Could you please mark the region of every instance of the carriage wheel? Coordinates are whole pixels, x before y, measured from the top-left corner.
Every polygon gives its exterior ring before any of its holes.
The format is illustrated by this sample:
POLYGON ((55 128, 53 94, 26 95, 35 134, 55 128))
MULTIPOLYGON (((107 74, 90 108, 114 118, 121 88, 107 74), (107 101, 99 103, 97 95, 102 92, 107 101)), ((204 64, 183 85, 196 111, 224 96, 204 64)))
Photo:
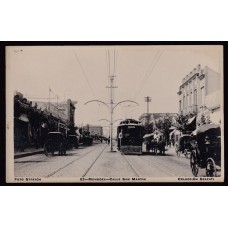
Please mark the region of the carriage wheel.
POLYGON ((49 152, 51 152, 46 144, 45 146, 44 144, 44 151, 46 156, 50 155, 49 154, 49 152))
POLYGON ((63 155, 62 146, 62 142, 59 147, 59 155, 62 156, 63 155))
POLYGON ((48 156, 48 151, 46 147, 46 145, 44 145, 44 151, 46 156, 48 156))
POLYGON ((60 145, 60 149, 59 151, 60 155, 63 155, 61 156, 66 155, 66 149, 64 145, 62 144, 60 145))
POLYGON ((190 164, 192 172, 192 174, 196 177, 197 177, 199 169, 198 159, 197 158, 196 152, 194 149, 191 154, 190 160, 190 164))
POLYGON ((207 160, 206 169, 206 176, 209 177, 215 177, 217 176, 216 165, 213 159, 211 158, 207 160))

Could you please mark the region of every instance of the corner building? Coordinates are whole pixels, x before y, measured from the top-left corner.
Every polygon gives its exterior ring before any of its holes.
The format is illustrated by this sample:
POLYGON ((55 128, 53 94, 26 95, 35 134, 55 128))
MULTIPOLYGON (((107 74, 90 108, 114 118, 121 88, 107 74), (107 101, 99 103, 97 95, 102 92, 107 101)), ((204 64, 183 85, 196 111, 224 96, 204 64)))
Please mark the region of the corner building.
POLYGON ((196 66, 190 73, 183 78, 177 94, 179 95, 179 114, 186 115, 192 113, 196 115, 196 122, 199 123, 203 114, 206 118, 209 122, 216 123, 221 123, 221 88, 220 84, 221 80, 220 78, 220 74, 211 69, 207 66, 201 69, 201 65, 196 66))

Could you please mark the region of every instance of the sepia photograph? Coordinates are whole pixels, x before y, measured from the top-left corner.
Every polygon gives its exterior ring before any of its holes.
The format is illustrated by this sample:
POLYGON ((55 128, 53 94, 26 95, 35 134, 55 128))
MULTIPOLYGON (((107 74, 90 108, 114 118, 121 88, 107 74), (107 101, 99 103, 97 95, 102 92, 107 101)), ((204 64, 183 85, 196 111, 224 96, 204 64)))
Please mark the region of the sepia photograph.
POLYGON ((223 52, 223 45, 88 45, 34 46, 6 46, 6 183, 13 183, 125 183, 219 183, 224 182, 224 143, 223 52))

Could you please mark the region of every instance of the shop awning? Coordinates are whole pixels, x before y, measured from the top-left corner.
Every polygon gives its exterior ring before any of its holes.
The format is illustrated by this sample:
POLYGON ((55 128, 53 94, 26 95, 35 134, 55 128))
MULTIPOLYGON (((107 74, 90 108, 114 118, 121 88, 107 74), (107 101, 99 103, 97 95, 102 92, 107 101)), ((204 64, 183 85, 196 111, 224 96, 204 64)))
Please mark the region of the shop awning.
POLYGON ((155 134, 151 133, 150 134, 146 134, 142 137, 144 138, 147 138, 153 136, 155 134))
POLYGON ((190 134, 192 135, 196 135, 197 131, 197 129, 195 130, 190 134))
POLYGON ((215 112, 210 114, 210 119, 212 123, 216 124, 220 124, 221 122, 221 112, 219 111, 215 112))
POLYGON ((21 115, 18 119, 24 122, 29 122, 29 120, 25 114, 21 114, 21 115))
POLYGON ((196 118, 196 116, 193 117, 189 119, 188 120, 186 124, 186 125, 190 125, 196 118))

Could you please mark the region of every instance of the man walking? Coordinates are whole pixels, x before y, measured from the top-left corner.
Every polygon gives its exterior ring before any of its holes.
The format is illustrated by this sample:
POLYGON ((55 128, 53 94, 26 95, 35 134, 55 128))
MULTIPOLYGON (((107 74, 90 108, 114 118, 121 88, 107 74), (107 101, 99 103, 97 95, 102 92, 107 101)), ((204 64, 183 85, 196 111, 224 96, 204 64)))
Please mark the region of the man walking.
POLYGON ((118 149, 119 151, 122 143, 123 134, 123 130, 121 130, 118 136, 118 149))

